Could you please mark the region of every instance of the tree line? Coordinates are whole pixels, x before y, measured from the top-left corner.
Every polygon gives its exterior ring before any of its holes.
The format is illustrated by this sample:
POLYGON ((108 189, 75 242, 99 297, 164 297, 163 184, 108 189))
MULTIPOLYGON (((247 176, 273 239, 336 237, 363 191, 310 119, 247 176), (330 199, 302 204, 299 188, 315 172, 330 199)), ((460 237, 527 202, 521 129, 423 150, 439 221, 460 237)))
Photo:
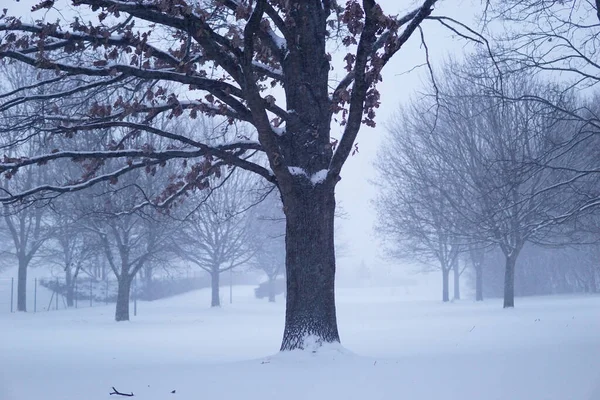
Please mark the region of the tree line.
MULTIPOLYGON (((191 265, 210 274, 213 307, 220 307, 219 276, 226 271, 248 265, 264 272, 271 283, 282 273, 285 252, 283 238, 285 227, 282 206, 274 193, 273 185, 262 182, 254 175, 235 171, 235 167, 224 168, 216 186, 208 188, 210 176, 186 192, 187 200, 177 199, 180 205, 163 201, 165 187, 176 185, 182 173, 175 164, 158 168, 152 165, 97 184, 86 190, 32 202, 23 201, 3 206, 3 223, 0 232, 4 238, 4 251, 15 256, 17 267, 17 311, 27 311, 27 273, 32 263, 59 266, 65 281, 67 306, 73 305, 75 283, 80 275, 105 281, 111 273, 118 284, 115 321, 129 320, 129 299, 133 280, 137 275, 142 283, 149 283, 156 274, 191 265), (162 207, 145 206, 148 201, 164 202, 162 207)), ((101 176, 104 169, 112 167, 112 159, 99 163, 77 158, 77 148, 95 144, 77 143, 91 138, 54 136, 45 108, 47 104, 41 100, 4 111, 0 123, 3 145, 8 146, 21 135, 36 134, 36 139, 20 147, 22 156, 28 157, 52 147, 57 147, 74 153, 73 161, 49 165, 41 175, 37 164, 13 170, 2 183, 3 193, 24 192, 63 178, 71 180, 74 186, 94 175, 101 176)), ((205 140, 212 140, 221 135, 232 135, 230 131, 203 118, 193 123, 173 122, 166 119, 160 122, 162 129, 194 131, 196 136, 205 140)), ((36 85, 36 69, 5 65, 0 72, 5 91, 18 90, 18 84, 36 85)), ((114 146, 119 132, 107 129, 92 138, 104 147, 114 146)), ((94 96, 87 96, 74 104, 63 102, 59 105, 64 110, 89 106, 98 99, 94 96)), ((124 85, 111 95, 116 99, 136 89, 124 85)), ((160 145, 159 141, 152 143, 139 143, 140 147, 160 145)), ((10 265, 13 259, 7 258, 3 265, 10 265)), ((63 85, 60 90, 69 90, 69 85, 63 85)), ((140 140, 134 134, 129 140, 140 140)), ((197 174, 203 165, 197 164, 197 174)), ((8 152, 4 160, 12 157, 8 152)))
POLYGON ((520 294, 599 292, 600 260, 597 256, 600 247, 599 212, 600 196, 599 152, 600 148, 598 95, 593 86, 598 76, 588 73, 598 55, 589 47, 578 48, 571 40, 575 34, 580 40, 597 29, 599 20, 585 29, 575 18, 597 19, 596 14, 586 14, 582 5, 568 18, 569 6, 539 2, 517 1, 491 10, 521 27, 527 22, 537 22, 535 32, 502 35, 495 46, 491 43, 468 54, 461 60, 451 59, 432 69, 428 87, 401 107, 388 126, 388 133, 376 164, 380 193, 375 202, 379 217, 378 230, 385 242, 388 255, 393 258, 416 258, 426 265, 436 265, 442 273, 442 300, 449 301, 449 274, 454 272, 455 298, 460 298, 457 287, 462 272, 468 267, 475 281, 476 299, 483 301, 484 273, 490 276, 490 294, 498 295, 498 285, 503 288, 504 308, 514 307, 516 277, 521 280, 520 294), (535 18, 544 15, 560 26, 555 32, 535 18), (541 261, 547 255, 561 256, 559 262, 541 261), (532 11, 528 18, 525 9, 532 11))

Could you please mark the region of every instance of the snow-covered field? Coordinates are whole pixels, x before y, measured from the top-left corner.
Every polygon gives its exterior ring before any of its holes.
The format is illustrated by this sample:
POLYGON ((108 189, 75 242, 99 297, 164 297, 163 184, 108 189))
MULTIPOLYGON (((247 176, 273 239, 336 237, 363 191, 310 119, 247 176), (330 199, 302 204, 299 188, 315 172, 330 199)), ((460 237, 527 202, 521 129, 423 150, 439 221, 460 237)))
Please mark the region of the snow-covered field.
POLYGON ((139 316, 129 323, 114 323, 112 306, 29 314, 0 313, 0 400, 90 400, 116 398, 109 395, 113 386, 122 392, 134 392, 135 399, 212 400, 302 399, 471 400, 600 400, 600 297, 556 297, 517 299, 517 309, 503 311, 500 300, 487 300, 483 305, 467 300, 451 304, 421 301, 407 301, 402 289, 386 288, 339 289, 338 294, 339 323, 344 348, 330 347, 316 354, 277 354, 283 326, 283 304, 271 304, 252 298, 252 287, 236 287, 234 303, 215 310, 207 308, 209 293, 201 291, 158 302, 139 304, 139 316))

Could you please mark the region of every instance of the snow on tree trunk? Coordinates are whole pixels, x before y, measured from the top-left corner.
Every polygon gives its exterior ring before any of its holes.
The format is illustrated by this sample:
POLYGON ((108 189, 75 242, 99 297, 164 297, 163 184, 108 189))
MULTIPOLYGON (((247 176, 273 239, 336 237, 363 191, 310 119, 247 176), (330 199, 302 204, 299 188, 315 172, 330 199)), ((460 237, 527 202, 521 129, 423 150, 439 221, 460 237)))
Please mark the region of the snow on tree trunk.
POLYGON ((333 185, 320 184, 313 186, 309 183, 294 187, 294 196, 283 195, 284 209, 286 216, 286 270, 287 290, 285 326, 281 351, 298 349, 315 348, 325 343, 340 342, 337 326, 334 290, 335 273, 334 226, 335 199, 333 185))
POLYGON ((118 288, 115 319, 117 322, 122 321, 129 321, 129 304, 131 284, 132 279, 127 276, 121 276, 118 282, 118 288))
POLYGON ((448 268, 444 267, 445 268, 442 268, 443 277, 442 282, 442 296, 443 302, 448 302, 449 300, 449 274, 450 270, 448 268))
POLYGON ((219 267, 217 266, 215 270, 211 273, 211 307, 220 307, 220 278, 219 267))
POLYGON ((27 312, 27 270, 28 264, 24 257, 19 256, 18 263, 19 263, 18 267, 17 290, 17 311, 27 312))
POLYGON ((505 269, 504 292, 504 299, 503 308, 514 308, 514 281, 515 275, 516 255, 507 255, 505 262, 505 269))

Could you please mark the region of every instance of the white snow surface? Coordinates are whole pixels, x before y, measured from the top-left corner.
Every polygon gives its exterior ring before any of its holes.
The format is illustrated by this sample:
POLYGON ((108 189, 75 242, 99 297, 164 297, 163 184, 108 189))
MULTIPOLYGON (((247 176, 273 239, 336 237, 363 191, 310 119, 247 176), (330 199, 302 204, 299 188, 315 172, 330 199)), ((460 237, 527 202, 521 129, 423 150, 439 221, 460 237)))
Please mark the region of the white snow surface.
POLYGON ((468 300, 445 304, 433 301, 412 301, 395 288, 337 289, 339 327, 343 345, 328 345, 316 353, 304 352, 278 353, 284 318, 283 298, 275 304, 253 298, 253 286, 234 287, 233 305, 226 302, 221 309, 208 309, 209 291, 199 291, 160 301, 138 303, 139 315, 127 323, 114 323, 112 306, 31 313, 0 313, 0 400, 92 400, 121 398, 109 395, 113 387, 122 392, 132 392, 138 400, 182 399, 257 400, 274 399, 297 400, 343 399, 470 400, 600 400, 600 296, 566 296, 517 299, 517 309, 503 310, 499 299, 478 303, 468 300))

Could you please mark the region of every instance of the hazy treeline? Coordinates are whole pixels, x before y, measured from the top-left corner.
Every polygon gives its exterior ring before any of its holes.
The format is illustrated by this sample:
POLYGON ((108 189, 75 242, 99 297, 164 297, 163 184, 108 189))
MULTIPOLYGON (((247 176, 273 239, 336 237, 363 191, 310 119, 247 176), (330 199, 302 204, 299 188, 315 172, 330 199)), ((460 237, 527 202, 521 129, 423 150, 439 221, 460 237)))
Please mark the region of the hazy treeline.
POLYGON ((503 292, 505 307, 514 307, 514 295, 544 294, 599 291, 600 265, 600 217, 598 210, 600 183, 598 164, 600 157, 600 127, 597 123, 599 109, 595 92, 585 96, 568 84, 524 70, 510 71, 505 63, 499 63, 489 52, 478 52, 461 61, 449 61, 433 73, 429 89, 403 106, 389 125, 388 134, 377 162, 381 192, 375 203, 379 214, 378 228, 390 257, 415 259, 427 265, 436 265, 443 273, 443 301, 450 300, 449 275, 454 277, 454 298, 460 298, 459 286, 460 276, 467 267, 478 299, 482 301, 484 291, 495 296, 503 292))
MULTIPOLYGON (((0 123, 3 142, 9 143, 36 133, 36 139, 25 143, 19 150, 29 149, 31 157, 37 152, 72 151, 72 159, 53 164, 42 171, 36 164, 12 169, 2 183, 4 193, 25 192, 50 182, 66 179, 76 186, 95 179, 97 183, 84 191, 64 191, 32 202, 23 200, 4 205, 0 234, 4 237, 2 251, 14 256, 3 258, 3 267, 18 264, 17 295, 17 310, 26 312, 27 270, 33 264, 54 268, 65 281, 67 305, 73 306, 75 281, 79 278, 98 280, 114 279, 118 282, 116 320, 129 320, 129 298, 133 279, 137 276, 141 285, 149 284, 157 274, 165 274, 190 265, 209 274, 212 282, 212 306, 219 306, 219 277, 221 273, 243 266, 264 270, 269 280, 274 280, 282 273, 285 253, 283 241, 285 226, 280 201, 272 187, 254 175, 226 166, 220 166, 214 177, 196 181, 195 177, 208 167, 202 161, 196 162, 191 171, 184 174, 179 163, 144 163, 124 176, 104 177, 104 170, 114 167, 114 160, 92 161, 77 151, 83 146, 93 149, 119 149, 127 142, 137 142, 138 146, 149 149, 160 146, 161 137, 149 142, 133 130, 118 142, 120 128, 102 130, 95 136, 80 135, 75 131, 62 135, 53 130, 52 118, 46 115, 47 107, 60 107, 67 119, 77 119, 108 94, 90 90, 72 102, 61 99, 50 103, 42 99, 3 111, 0 123), (186 196, 175 196, 189 183, 195 187, 186 187, 186 196), (259 203, 265 203, 261 208, 253 207, 259 203)), ((185 121, 163 118, 154 125, 175 132, 193 132, 198 140, 214 141, 225 135, 245 136, 244 126, 234 129, 226 123, 207 119, 185 121)), ((39 77, 34 69, 5 65, 1 70, 4 93, 26 85, 34 85, 39 77)), ((135 81, 114 90, 109 96, 117 102, 141 89, 135 81)), ((66 81, 53 90, 68 90, 79 83, 66 81)), ((7 151, 4 161, 11 162, 11 152, 7 151)))

